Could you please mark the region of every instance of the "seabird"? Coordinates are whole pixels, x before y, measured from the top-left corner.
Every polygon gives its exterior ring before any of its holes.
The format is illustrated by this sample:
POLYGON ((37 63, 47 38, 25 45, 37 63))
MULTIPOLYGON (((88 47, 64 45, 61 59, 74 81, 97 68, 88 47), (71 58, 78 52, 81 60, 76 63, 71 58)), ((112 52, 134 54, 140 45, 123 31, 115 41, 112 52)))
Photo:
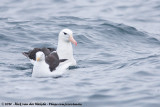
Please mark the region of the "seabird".
MULTIPOLYGON (((72 46, 71 42, 72 43, 77 46, 77 42, 76 41, 73 37, 73 32, 69 29, 64 29, 60 31, 58 39, 57 53, 59 57, 59 59, 66 59, 68 60, 64 62, 66 63, 70 63, 69 67, 70 66, 74 66, 76 65, 76 61, 73 56, 73 50, 72 46)), ((46 56, 50 54, 51 52, 56 51, 54 48, 33 48, 35 49, 28 51, 30 52, 23 52, 23 56, 24 55, 29 58, 32 64, 34 64, 36 58, 36 54, 38 51, 42 51, 45 55, 46 56)))
POLYGON ((71 64, 69 63, 61 65, 58 67, 57 67, 62 60, 59 60, 58 56, 57 56, 56 52, 53 52, 48 55, 49 56, 45 56, 45 54, 41 51, 38 51, 36 54, 36 60, 33 67, 32 77, 54 77, 61 76, 68 67, 71 64), (52 72, 53 71, 55 72, 52 72))
POLYGON ((42 47, 44 48, 34 48, 34 49, 27 52, 23 52, 22 54, 28 58, 29 58, 29 59, 34 66, 34 63, 36 59, 36 54, 38 51, 42 51, 45 55, 46 56, 47 56, 52 52, 57 51, 53 48, 48 48, 42 47))
POLYGON ((74 66, 76 65, 76 61, 73 56, 73 50, 72 46, 71 42, 72 43, 77 46, 77 42, 76 41, 73 37, 73 32, 69 29, 63 29, 59 34, 58 42, 57 51, 58 55, 60 59, 67 59, 67 62, 70 62, 70 66, 74 66))

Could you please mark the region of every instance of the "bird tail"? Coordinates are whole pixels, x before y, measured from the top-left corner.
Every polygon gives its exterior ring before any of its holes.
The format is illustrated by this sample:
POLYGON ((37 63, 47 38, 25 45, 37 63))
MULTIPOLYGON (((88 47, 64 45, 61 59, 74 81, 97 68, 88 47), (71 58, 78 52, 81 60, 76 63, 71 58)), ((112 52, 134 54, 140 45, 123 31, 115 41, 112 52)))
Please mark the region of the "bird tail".
POLYGON ((69 59, 59 59, 59 61, 60 63, 65 61, 69 59))
POLYGON ((29 57, 29 53, 27 52, 22 52, 23 55, 27 57, 29 57))

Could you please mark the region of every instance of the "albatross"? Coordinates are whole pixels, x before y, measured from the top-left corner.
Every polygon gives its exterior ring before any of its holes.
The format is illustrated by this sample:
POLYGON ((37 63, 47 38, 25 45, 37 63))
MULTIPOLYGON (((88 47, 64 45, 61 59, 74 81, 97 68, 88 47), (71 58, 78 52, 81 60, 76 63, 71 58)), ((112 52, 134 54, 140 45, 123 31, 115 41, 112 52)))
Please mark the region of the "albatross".
POLYGON ((62 75, 66 70, 70 64, 71 63, 68 63, 58 66, 61 61, 61 59, 60 61, 56 53, 57 52, 53 52, 48 55, 49 56, 45 56, 45 55, 42 51, 38 51, 36 54, 36 58, 33 68, 32 77, 57 77, 62 75), (52 72, 53 71, 55 72, 52 72))
POLYGON ((36 61, 36 54, 38 51, 42 51, 45 55, 46 56, 48 56, 50 53, 55 52, 57 51, 53 48, 48 48, 44 47, 42 48, 34 48, 34 49, 27 52, 23 52, 22 54, 28 58, 29 58, 29 59, 34 66, 34 62, 36 61))
POLYGON ((62 60, 62 63, 67 63, 71 64, 67 67, 71 66, 75 66, 76 65, 76 61, 73 56, 73 50, 72 45, 73 43, 76 47, 77 46, 77 42, 76 41, 73 37, 73 32, 69 29, 64 29, 60 31, 58 38, 58 43, 57 50, 53 48, 34 48, 34 49, 27 52, 23 52, 23 56, 24 55, 28 58, 29 58, 32 64, 34 65, 34 64, 36 60, 36 54, 38 51, 42 51, 45 56, 47 56, 51 53, 55 51, 57 52, 59 59, 67 59, 67 60, 63 62, 62 60))
POLYGON ((72 46, 71 42, 72 43, 76 46, 77 46, 77 42, 76 41, 73 37, 73 32, 69 29, 63 29, 59 34, 58 40, 57 53, 60 59, 67 59, 67 62, 70 63, 70 66, 74 66, 76 65, 76 61, 73 56, 73 50, 72 46))
MULTIPOLYGON (((37 64, 38 62, 36 58, 41 55, 45 57, 42 57, 43 61, 44 62, 45 62, 44 66, 48 66, 47 65, 49 66, 50 69, 50 67, 47 62, 46 60, 47 60, 50 55, 50 57, 52 56, 57 57, 58 55, 58 61, 57 59, 58 64, 57 65, 51 64, 54 65, 54 69, 49 71, 53 71, 55 72, 54 70, 57 70, 55 71, 60 71, 65 68, 67 69, 70 66, 76 66, 76 61, 73 56, 73 50, 72 45, 73 43, 76 47, 77 46, 77 42, 76 41, 73 37, 73 32, 69 29, 64 29, 60 31, 58 38, 58 43, 57 50, 56 50, 53 48, 34 48, 34 49, 27 52, 23 52, 23 56, 24 54, 28 59, 29 57, 29 59, 34 66, 34 70, 37 66, 37 64)), ((55 62, 52 60, 50 60, 50 62, 55 62)), ((44 71, 47 70, 46 71, 49 69, 43 69, 44 71)), ((52 74, 53 76, 53 73, 52 74)))

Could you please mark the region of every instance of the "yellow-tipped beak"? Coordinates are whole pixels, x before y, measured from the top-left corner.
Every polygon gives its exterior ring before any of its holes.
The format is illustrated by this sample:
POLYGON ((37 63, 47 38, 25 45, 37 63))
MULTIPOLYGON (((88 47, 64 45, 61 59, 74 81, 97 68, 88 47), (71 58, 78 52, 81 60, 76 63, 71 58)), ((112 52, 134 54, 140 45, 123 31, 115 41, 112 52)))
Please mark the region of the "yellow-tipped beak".
POLYGON ((69 38, 69 41, 73 43, 73 44, 77 46, 77 42, 76 41, 73 37, 72 34, 69 38))
POLYGON ((39 58, 38 56, 37 61, 40 61, 40 57, 39 58))

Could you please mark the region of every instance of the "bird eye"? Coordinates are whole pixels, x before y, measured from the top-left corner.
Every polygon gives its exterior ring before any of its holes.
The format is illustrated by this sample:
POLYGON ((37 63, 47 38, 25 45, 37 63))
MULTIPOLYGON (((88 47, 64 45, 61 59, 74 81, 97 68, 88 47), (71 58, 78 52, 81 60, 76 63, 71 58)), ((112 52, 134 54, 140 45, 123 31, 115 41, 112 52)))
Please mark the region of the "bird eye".
POLYGON ((63 32, 65 36, 66 34, 67 36, 67 33, 63 32))

